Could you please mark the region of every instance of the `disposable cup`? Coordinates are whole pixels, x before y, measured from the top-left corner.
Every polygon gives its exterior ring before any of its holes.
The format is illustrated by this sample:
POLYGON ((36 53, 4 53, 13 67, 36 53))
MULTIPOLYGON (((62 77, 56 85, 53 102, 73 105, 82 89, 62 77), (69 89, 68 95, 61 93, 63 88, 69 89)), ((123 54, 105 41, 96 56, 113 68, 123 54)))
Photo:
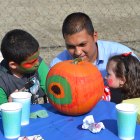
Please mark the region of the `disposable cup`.
POLYGON ((31 93, 27 92, 15 92, 11 94, 12 102, 17 102, 22 103, 22 114, 21 121, 21 125, 28 125, 29 124, 30 112, 31 97, 31 93))
POLYGON ((7 102, 9 103, 5 103, 0 106, 1 110, 2 118, 3 129, 4 135, 6 138, 11 139, 18 138, 20 136, 21 124, 21 115, 22 105, 21 103, 7 102))
POLYGON ((125 103, 121 103, 116 105, 117 115, 117 119, 118 131, 118 135, 120 139, 125 140, 133 140, 135 137, 136 119, 137 121, 137 106, 133 104, 125 103))

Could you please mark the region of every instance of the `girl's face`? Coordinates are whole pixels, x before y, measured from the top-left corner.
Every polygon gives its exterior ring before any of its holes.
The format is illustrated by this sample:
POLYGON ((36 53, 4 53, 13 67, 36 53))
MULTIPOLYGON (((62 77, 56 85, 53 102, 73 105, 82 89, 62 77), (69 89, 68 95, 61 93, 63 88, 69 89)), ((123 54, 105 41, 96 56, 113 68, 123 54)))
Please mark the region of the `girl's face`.
POLYGON ((107 81, 108 86, 112 88, 118 88, 123 86, 124 82, 124 80, 122 78, 118 77, 117 78, 114 71, 113 71, 115 67, 116 63, 117 62, 111 61, 110 61, 107 67, 107 76, 105 78, 107 81))

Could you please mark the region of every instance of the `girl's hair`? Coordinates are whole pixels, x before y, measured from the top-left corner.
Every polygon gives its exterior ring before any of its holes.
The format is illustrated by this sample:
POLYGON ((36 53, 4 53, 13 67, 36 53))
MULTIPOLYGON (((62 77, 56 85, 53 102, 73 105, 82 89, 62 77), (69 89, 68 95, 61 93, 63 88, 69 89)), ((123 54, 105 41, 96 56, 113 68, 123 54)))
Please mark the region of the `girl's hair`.
POLYGON ((125 77, 126 81, 123 86, 122 89, 124 96, 123 94, 123 99, 127 99, 140 97, 140 61, 134 56, 130 54, 126 55, 127 54, 124 54, 120 55, 112 56, 109 60, 107 66, 111 60, 112 61, 115 62, 115 66, 113 70, 117 78, 121 78, 125 77))
POLYGON ((6 34, 2 40, 1 46, 1 50, 3 57, 7 62, 12 61, 13 61, 19 64, 25 60, 30 56, 36 52, 37 52, 39 48, 39 44, 38 42, 32 35, 25 31, 20 29, 16 29, 12 30, 6 33, 6 34))

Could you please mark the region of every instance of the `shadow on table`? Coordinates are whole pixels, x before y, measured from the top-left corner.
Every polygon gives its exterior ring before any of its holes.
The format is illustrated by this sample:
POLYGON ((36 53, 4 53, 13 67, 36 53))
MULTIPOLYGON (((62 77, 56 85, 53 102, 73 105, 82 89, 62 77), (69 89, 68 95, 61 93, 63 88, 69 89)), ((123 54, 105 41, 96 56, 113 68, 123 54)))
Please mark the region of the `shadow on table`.
POLYGON ((3 128, 1 116, 0 117, 0 130, 3 134, 3 128))
POLYGON ((104 125, 106 129, 107 129, 113 133, 117 136, 118 131, 117 128, 117 120, 107 119, 105 120, 100 121, 103 122, 104 125))
MULTIPOLYGON (((104 125, 106 129, 107 129, 115 135, 117 136, 118 131, 117 128, 117 121, 115 120, 108 119, 106 120, 101 120, 101 123, 102 121, 104 125)), ((79 130, 84 130, 82 128, 82 124, 77 127, 79 130)))
MULTIPOLYGON (((42 107, 46 109, 48 111, 52 113, 61 115, 65 116, 74 117, 83 116, 81 115, 69 115, 62 113, 57 110, 50 104, 40 104, 41 106, 42 107)), ((83 115, 85 115, 84 113, 83 115)))
POLYGON ((57 114, 65 116, 67 116, 67 115, 60 112, 55 109, 51 104, 46 104, 48 105, 44 104, 42 104, 40 105, 48 111, 56 114, 57 114))

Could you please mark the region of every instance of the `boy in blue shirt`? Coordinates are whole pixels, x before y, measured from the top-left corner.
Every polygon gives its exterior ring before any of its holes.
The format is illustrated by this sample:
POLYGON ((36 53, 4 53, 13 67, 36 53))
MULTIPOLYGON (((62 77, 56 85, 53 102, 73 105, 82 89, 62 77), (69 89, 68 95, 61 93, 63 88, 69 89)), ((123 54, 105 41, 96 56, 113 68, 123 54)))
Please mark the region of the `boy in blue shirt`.
MULTIPOLYGON (((66 60, 68 60, 76 58, 81 58, 84 60, 86 60, 94 64, 100 71, 103 77, 105 77, 107 73, 106 70, 106 66, 109 58, 115 55, 125 53, 132 52, 132 55, 136 56, 135 55, 132 51, 131 49, 126 46, 119 43, 108 41, 98 40, 98 34, 94 29, 92 22, 89 16, 84 13, 79 12, 73 13, 67 16, 63 23, 62 29, 62 33, 65 41, 66 46, 66 50, 65 50, 59 54, 58 55, 58 56, 51 61, 50 66, 51 67, 57 63, 66 60)), ((114 95, 112 99, 110 99, 114 102, 117 102, 118 91, 113 89, 111 89, 111 94, 114 95)))
POLYGON ((89 16, 84 13, 78 12, 74 13, 73 13, 67 16, 63 23, 62 29, 62 33, 66 44, 66 50, 65 50, 62 52, 55 58, 51 61, 50 66, 51 67, 57 63, 66 60, 68 60, 76 58, 81 58, 89 61, 98 67, 103 77, 107 76, 106 75, 106 66, 109 58, 114 55, 130 52, 132 52, 132 50, 126 46, 115 42, 108 41, 98 40, 98 35, 96 31, 94 31, 94 28, 91 20, 89 16))

